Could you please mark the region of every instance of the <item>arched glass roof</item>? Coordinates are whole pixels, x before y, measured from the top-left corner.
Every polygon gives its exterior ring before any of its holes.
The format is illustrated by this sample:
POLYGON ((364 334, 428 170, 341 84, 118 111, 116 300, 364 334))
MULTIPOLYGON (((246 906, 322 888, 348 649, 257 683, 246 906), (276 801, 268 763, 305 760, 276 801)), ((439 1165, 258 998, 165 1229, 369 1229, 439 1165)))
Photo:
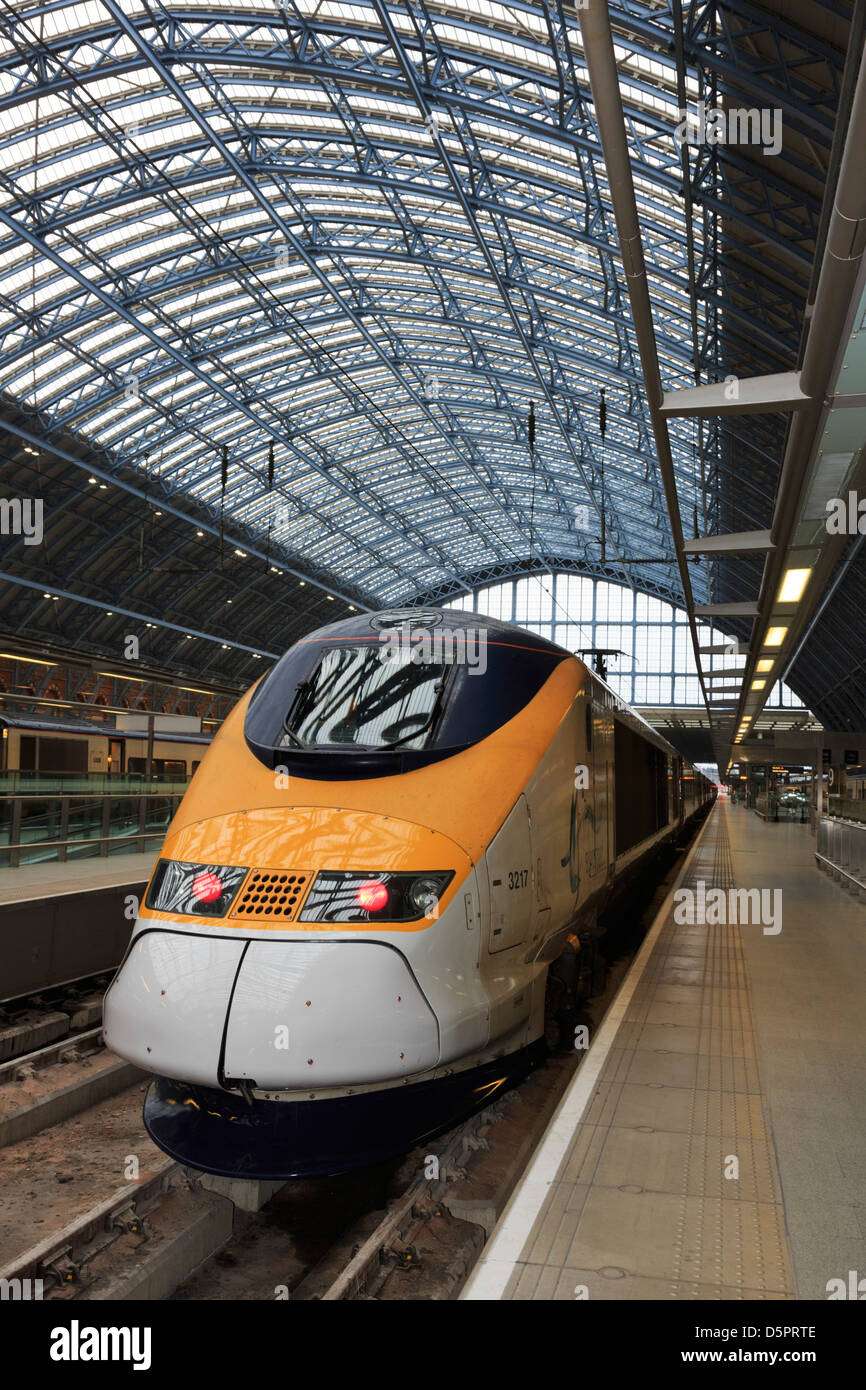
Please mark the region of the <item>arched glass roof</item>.
MULTIPOLYGON (((523 626, 583 657, 592 666, 592 650, 605 650, 606 682, 626 703, 637 706, 704 707, 686 611, 659 599, 604 580, 559 572, 549 577, 528 576, 502 581, 451 601, 445 606, 478 613, 523 626), (578 621, 561 622, 562 612, 578 615, 578 621)), ((737 654, 737 639, 708 623, 701 623, 698 630, 701 646, 717 648, 704 667, 717 679, 725 672, 735 677, 745 664, 745 654, 737 654)), ((804 708, 803 703, 784 682, 776 681, 766 703, 768 710, 804 708)))
MULTIPOLYGON (((102 450, 106 468, 231 522, 285 564, 361 605, 444 599, 525 569, 582 571, 682 601, 575 9, 563 0, 248 0, 14 0, 0 0, 0 390, 50 438, 76 438, 102 450)), ((793 363, 818 226, 844 54, 847 7, 795 5, 788 20, 757 4, 686 5, 677 0, 617 0, 611 8, 663 380, 669 388, 723 375, 781 370, 793 363), (785 152, 774 162, 752 149, 691 149, 685 168, 676 136, 683 92, 688 106, 740 97, 777 106, 786 120, 785 152)), ((702 532, 767 525, 781 444, 776 422, 742 416, 722 424, 670 424, 681 512, 702 532)), ((694 566, 695 599, 712 598, 710 567, 694 566)))

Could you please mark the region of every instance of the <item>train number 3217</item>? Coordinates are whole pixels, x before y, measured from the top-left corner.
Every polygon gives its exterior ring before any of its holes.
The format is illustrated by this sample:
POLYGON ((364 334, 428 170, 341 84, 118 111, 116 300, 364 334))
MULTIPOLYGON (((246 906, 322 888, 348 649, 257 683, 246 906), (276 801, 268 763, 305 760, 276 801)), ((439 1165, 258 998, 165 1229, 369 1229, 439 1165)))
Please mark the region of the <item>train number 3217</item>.
POLYGON ((529 883, 529 872, 528 868, 524 868, 508 872, 508 888, 511 890, 524 888, 529 883))

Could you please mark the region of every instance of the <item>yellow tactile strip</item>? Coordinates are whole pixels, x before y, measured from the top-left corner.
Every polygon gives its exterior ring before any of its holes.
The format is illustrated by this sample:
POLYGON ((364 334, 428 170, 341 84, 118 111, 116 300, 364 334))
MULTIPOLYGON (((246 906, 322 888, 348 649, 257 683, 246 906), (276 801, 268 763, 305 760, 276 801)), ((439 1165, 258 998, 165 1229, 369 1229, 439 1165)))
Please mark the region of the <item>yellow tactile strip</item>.
MULTIPOLYGON (((738 1299, 783 1299, 795 1297, 778 1172, 761 1081, 740 927, 676 924, 672 911, 660 934, 604 1066, 595 1093, 510 1278, 504 1297, 520 1299, 738 1299)), ((734 887, 725 806, 717 806, 682 886, 734 887)))

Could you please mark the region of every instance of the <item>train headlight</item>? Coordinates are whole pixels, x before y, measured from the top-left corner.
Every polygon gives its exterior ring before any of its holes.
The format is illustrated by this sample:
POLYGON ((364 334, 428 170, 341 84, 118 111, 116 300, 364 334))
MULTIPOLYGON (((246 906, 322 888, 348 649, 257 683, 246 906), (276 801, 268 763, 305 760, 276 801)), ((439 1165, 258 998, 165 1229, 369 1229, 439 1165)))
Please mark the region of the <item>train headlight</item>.
POLYGON ((317 874, 299 915, 300 921, 321 921, 347 923, 404 922, 417 920, 433 912, 453 876, 453 871, 432 872, 421 874, 398 872, 368 873, 364 874, 324 871, 317 874))
POLYGON ((211 917, 224 917, 236 896, 249 869, 231 866, 207 865, 160 859, 148 890, 145 905, 150 909, 184 915, 211 917))
POLYGON ((432 911, 437 904, 441 895, 441 888, 438 880, 433 877, 423 877, 414 879, 407 889, 406 895, 407 899, 417 910, 419 915, 424 915, 432 911))

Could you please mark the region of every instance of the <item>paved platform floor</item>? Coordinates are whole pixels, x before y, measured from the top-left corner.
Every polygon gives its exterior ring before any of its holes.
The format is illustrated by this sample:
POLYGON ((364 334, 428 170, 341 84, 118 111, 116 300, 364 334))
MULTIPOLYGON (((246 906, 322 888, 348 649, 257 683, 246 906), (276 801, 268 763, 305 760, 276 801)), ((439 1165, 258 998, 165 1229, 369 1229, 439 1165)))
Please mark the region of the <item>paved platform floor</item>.
POLYGON ((143 882, 149 879, 157 857, 152 850, 141 852, 89 858, 62 863, 55 862, 0 869, 0 903, 10 903, 68 893, 77 893, 91 889, 143 882))
POLYGON ((694 891, 734 887, 767 889, 763 920, 721 925, 675 921, 673 897, 669 897, 462 1295, 469 1299, 826 1299, 827 1282, 866 1268, 866 905, 816 868, 808 824, 762 822, 751 810, 718 803, 685 865, 678 885, 694 891))

